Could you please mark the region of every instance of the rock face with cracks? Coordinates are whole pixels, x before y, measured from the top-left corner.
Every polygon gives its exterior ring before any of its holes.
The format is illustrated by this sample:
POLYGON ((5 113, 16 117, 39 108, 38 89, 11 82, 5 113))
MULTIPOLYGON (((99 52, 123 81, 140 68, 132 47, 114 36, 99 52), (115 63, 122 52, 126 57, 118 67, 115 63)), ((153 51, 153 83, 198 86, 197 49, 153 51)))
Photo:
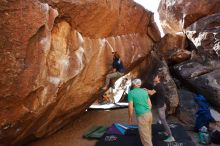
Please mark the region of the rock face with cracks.
POLYGON ((186 84, 192 89, 198 93, 196 94, 200 94, 206 97, 206 98, 213 106, 216 110, 220 111, 220 70, 215 70, 212 68, 202 64, 195 62, 193 62, 189 61, 191 62, 187 62, 180 64, 179 64, 174 67, 176 69, 174 69, 177 75, 183 79, 186 84))
POLYGON ((220 49, 219 34, 219 30, 220 24, 219 20, 220 6, 220 0, 182 0, 172 0, 168 1, 166 0, 162 0, 158 10, 160 15, 160 19, 162 23, 163 30, 167 33, 174 35, 181 34, 185 34, 189 41, 188 40, 190 50, 194 50, 191 54, 191 61, 187 61, 181 64, 175 65, 175 72, 184 82, 188 86, 199 94, 203 94, 214 107, 219 110, 220 105, 219 101, 220 97, 219 90, 219 64, 220 66, 219 57, 220 49))
POLYGON ((219 6, 220 8, 220 1, 218 0, 211 0, 213 1, 207 0, 162 0, 158 9, 160 15, 160 19, 162 24, 163 30, 164 28, 165 33, 170 33, 183 32, 183 28, 184 29, 188 27, 195 22, 201 18, 217 13, 219 13, 220 11, 219 6))
POLYGON ((204 55, 208 58, 209 57, 216 56, 220 57, 220 13, 215 13, 217 14, 210 15, 200 19, 188 27, 187 26, 186 33, 187 37, 193 42, 198 49, 199 53, 204 55))
MULTIPOLYGON (((167 108, 167 113, 170 114, 175 114, 178 106, 179 104, 179 98, 177 90, 177 87, 171 75, 167 64, 165 60, 159 58, 155 51, 151 51, 151 53, 138 67, 142 70, 140 76, 144 81, 143 86, 144 88, 153 89, 154 87, 153 79, 154 79, 157 73, 159 73, 163 75, 163 77, 162 84, 163 84, 165 89, 163 94, 166 100, 167 108)), ((152 95, 151 100, 153 105, 156 104, 155 101, 155 97, 153 96, 152 95)))
POLYGON ((53 133, 84 111, 96 98, 98 88, 102 86, 106 75, 111 67, 112 58, 111 51, 116 51, 120 54, 125 67, 129 70, 140 59, 145 57, 153 47, 155 41, 160 39, 158 35, 148 32, 157 32, 152 18, 153 14, 130 0, 115 0, 105 1, 87 0, 83 1, 71 0, 9 0, 0 2, 0 14, 1 18, 0 25, 0 71, 1 75, 0 84, 0 143, 4 145, 21 144, 27 140, 37 137, 45 136, 53 133))
POLYGON ((159 53, 157 54, 162 54, 165 59, 166 60, 170 62, 177 63, 183 62, 184 61, 190 58, 191 54, 190 51, 186 50, 187 45, 186 41, 186 37, 183 33, 181 34, 176 35, 174 34, 166 34, 160 41, 158 45, 158 49, 159 53))
POLYGON ((178 93, 179 94, 180 102, 178 110, 178 115, 177 115, 180 120, 185 124, 187 124, 187 126, 191 127, 191 128, 195 126, 196 117, 196 113, 198 109, 198 106, 194 99, 196 95, 196 94, 193 93, 189 91, 182 89, 183 90, 179 90, 178 93))
POLYGON ((220 56, 220 51, 219 46, 220 48, 219 35, 219 28, 220 24, 219 22, 220 4, 220 0, 211 0, 213 1, 207 0, 171 0, 173 1, 162 0, 158 10, 160 14, 160 19, 162 24, 163 30, 167 33, 174 34, 181 33, 185 33, 189 39, 193 42, 196 48, 200 51, 199 53, 207 57, 213 57, 220 56))
POLYGON ((165 96, 167 105, 168 107, 168 114, 175 114, 176 112, 176 110, 179 104, 179 96, 177 91, 177 87, 173 79, 170 74, 168 66, 164 60, 162 63, 161 69, 160 67, 159 70, 161 70, 162 75, 163 73, 164 78, 163 82, 162 82, 164 86, 165 90, 163 94, 165 96))

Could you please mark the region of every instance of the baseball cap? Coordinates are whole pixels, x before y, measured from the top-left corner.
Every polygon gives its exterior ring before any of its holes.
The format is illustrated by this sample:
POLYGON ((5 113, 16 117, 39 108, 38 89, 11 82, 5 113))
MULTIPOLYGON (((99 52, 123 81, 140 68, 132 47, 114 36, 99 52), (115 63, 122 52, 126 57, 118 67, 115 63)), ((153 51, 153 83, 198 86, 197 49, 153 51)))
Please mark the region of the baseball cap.
POLYGON ((137 86, 141 86, 142 82, 138 77, 136 80, 135 78, 132 82, 133 85, 137 86))

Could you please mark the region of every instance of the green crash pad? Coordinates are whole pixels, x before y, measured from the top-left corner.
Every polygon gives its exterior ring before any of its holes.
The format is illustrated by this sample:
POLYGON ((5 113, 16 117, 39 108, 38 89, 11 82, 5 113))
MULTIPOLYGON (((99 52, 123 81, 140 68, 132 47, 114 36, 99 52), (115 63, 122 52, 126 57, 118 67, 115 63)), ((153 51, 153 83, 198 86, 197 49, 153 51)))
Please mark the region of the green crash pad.
POLYGON ((107 127, 101 126, 96 126, 94 127, 93 127, 86 132, 83 136, 84 138, 91 139, 99 139, 103 136, 107 129, 107 127))

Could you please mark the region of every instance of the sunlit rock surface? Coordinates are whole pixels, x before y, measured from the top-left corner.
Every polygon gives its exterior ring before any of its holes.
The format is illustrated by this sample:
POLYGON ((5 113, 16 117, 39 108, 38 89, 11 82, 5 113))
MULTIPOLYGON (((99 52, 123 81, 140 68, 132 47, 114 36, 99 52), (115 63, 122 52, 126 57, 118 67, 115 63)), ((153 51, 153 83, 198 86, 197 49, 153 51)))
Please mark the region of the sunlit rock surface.
POLYGON ((159 42, 161 38, 161 35, 158 27, 155 21, 154 22, 154 18, 152 14, 151 16, 151 20, 150 23, 147 28, 148 35, 150 36, 153 41, 154 39, 154 42, 159 42))
POLYGON ((160 41, 158 45, 157 51, 158 49, 159 54, 162 54, 165 59, 170 62, 177 63, 179 63, 189 59, 191 55, 190 51, 186 50, 187 44, 186 37, 184 33, 180 33, 182 34, 166 34, 160 41))
POLYGON ((167 33, 175 34, 180 33, 185 33, 187 36, 194 44, 200 52, 199 53, 208 57, 213 57, 220 56, 219 45, 220 47, 219 36, 219 28, 220 24, 219 20, 220 6, 220 0, 211 0, 213 1, 207 0, 171 0, 173 1, 162 0, 158 9, 160 16, 161 23, 163 30, 167 33))
POLYGON ((119 52, 126 68, 131 69, 142 58, 148 55, 153 46, 155 41, 160 39, 152 33, 148 35, 149 30, 156 30, 152 17, 152 13, 145 11, 145 9, 129 0, 115 0, 105 1, 87 0, 83 1, 71 0, 53 0, 49 1, 27 0, 0 1, 0 15, 1 19, 0 24, 0 71, 1 75, 0 84, 0 144, 5 145, 18 143, 21 144, 27 140, 37 137, 45 136, 53 133, 84 111, 96 98, 99 87, 103 86, 105 76, 111 67, 113 50, 119 52))
POLYGON ((85 36, 89 36, 95 38, 112 36, 116 35, 120 35, 132 33, 141 33, 143 34, 148 31, 146 26, 151 25, 151 15, 154 15, 150 12, 146 12, 144 8, 138 5, 131 0, 110 0, 106 1, 100 0, 39 0, 45 2, 57 8, 60 14, 72 27, 76 29, 85 36))
POLYGON ((220 58, 220 13, 215 13, 217 14, 210 15, 200 19, 185 29, 188 38, 194 43, 200 53, 205 55, 207 57, 215 56, 219 56, 220 58))
POLYGON ((220 1, 218 0, 169 0, 161 0, 161 1, 160 5, 158 9, 160 16, 161 23, 165 33, 172 33, 181 32, 186 28, 201 18, 205 17, 212 14, 220 12, 220 1))

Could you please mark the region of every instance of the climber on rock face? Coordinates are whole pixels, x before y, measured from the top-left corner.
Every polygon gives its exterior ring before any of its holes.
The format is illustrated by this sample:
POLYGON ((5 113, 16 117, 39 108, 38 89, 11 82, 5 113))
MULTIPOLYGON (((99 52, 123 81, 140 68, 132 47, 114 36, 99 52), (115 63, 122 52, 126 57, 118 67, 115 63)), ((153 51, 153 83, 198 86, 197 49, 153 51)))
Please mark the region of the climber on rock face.
POLYGON ((116 78, 118 78, 124 75, 124 67, 119 55, 117 52, 112 52, 113 57, 113 61, 112 65, 113 69, 107 76, 106 78, 105 85, 102 89, 104 90, 108 89, 109 84, 111 79, 116 78))

